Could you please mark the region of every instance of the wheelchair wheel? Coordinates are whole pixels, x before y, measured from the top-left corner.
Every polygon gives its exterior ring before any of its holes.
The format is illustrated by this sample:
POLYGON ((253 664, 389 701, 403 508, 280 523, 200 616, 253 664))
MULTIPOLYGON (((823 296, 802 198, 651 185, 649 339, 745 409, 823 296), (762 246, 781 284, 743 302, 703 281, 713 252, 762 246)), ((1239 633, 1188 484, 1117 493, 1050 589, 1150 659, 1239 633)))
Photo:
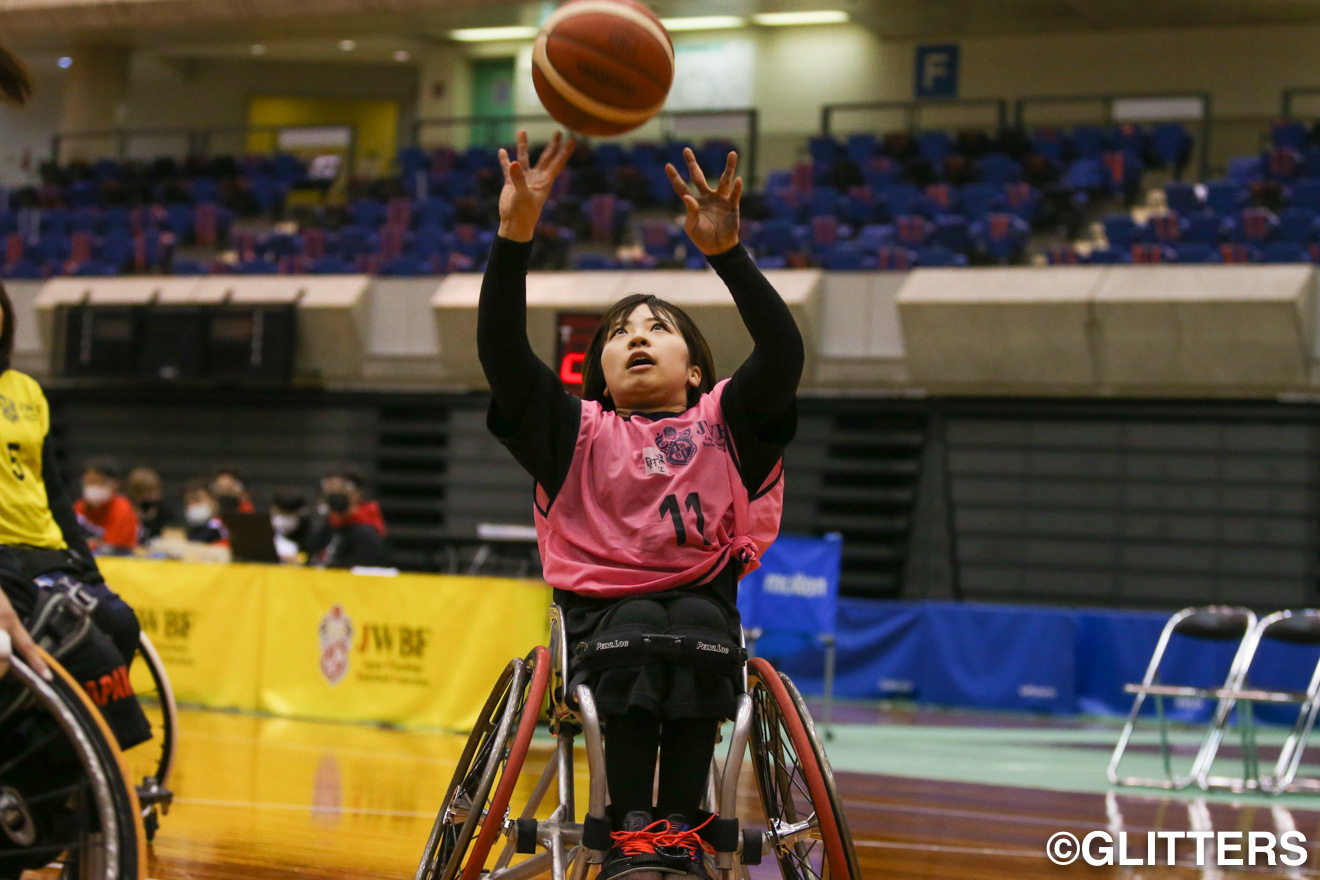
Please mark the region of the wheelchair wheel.
POLYGON ((833 774, 803 700, 791 682, 760 657, 748 662, 749 691, 753 701, 751 756, 757 788, 771 834, 772 850, 784 880, 861 880, 856 854, 833 778, 833 774))
POLYGON ((115 738, 82 689, 52 658, 43 655, 55 675, 52 682, 44 682, 18 657, 9 657, 8 671, 0 681, 0 765, 0 877, 16 877, 26 868, 39 868, 64 855, 61 876, 76 880, 143 880, 145 876, 145 838, 139 805, 115 738))
POLYGON ((503 825, 512 792, 516 784, 544 701, 551 666, 549 651, 539 646, 524 660, 513 660, 504 670, 486 702, 459 761, 415 875, 415 880, 476 880, 481 877, 490 850, 503 825))
POLYGON ((178 718, 174 695, 161 658, 144 631, 141 635, 132 670, 132 683, 140 704, 150 723, 153 733, 152 740, 129 751, 125 756, 136 785, 148 841, 152 840, 159 825, 159 816, 168 811, 173 796, 169 786, 177 745, 178 718))

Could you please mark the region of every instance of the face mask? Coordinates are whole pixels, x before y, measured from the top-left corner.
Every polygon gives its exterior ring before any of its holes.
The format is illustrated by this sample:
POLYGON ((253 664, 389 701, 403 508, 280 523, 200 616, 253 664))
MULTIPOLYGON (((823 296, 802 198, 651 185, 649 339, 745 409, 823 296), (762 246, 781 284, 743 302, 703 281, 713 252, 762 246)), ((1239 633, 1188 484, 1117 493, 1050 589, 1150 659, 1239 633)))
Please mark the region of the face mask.
POLYGON ((299 517, 294 514, 273 514, 271 517, 272 527, 276 534, 283 536, 287 536, 297 529, 299 522, 299 517))
POLYGON ((212 509, 210 505, 205 503, 195 503, 187 506, 185 513, 185 518, 189 525, 194 526, 201 526, 206 524, 210 520, 212 513, 212 509))
POLYGON ((109 487, 97 485, 90 485, 83 488, 83 498, 90 505, 94 507, 98 507, 106 503, 111 499, 113 492, 109 487))
POLYGON ((221 515, 236 513, 240 506, 241 500, 239 496, 233 495, 220 495, 216 497, 218 510, 221 515))
POLYGON ((326 493, 325 500, 327 506, 330 511, 341 515, 348 512, 350 505, 349 495, 346 493, 326 493))

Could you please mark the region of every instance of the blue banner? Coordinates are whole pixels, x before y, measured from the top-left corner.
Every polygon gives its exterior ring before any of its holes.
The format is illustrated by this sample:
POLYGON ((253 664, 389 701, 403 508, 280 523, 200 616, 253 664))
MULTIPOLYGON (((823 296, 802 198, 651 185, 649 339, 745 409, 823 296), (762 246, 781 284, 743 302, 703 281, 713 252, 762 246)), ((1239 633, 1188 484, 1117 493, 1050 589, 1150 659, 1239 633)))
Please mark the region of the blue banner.
POLYGON ((839 576, 841 564, 842 538, 836 533, 823 538, 781 534, 762 556, 760 568, 742 579, 739 585, 738 604, 744 627, 750 629, 761 628, 768 634, 794 634, 811 638, 835 633, 837 625, 839 576))
POLYGON ((1067 611, 950 603, 928 603, 925 609, 918 697, 923 703, 996 709, 1013 709, 1053 713, 1075 711, 1076 615, 1067 611))

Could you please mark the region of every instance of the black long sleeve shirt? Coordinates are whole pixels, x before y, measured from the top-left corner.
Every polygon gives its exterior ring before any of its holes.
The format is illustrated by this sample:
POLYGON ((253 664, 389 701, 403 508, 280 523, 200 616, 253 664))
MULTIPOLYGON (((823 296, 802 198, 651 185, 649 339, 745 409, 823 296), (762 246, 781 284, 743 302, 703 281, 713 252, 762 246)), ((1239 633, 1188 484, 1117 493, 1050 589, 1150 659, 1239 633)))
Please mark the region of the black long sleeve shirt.
MULTIPOLYGON (((478 353, 493 394, 487 425, 553 500, 570 469, 580 421, 581 399, 565 391, 556 373, 534 355, 526 331, 526 273, 532 245, 496 238, 483 280, 478 309, 478 353)), ((749 492, 755 492, 771 472, 797 429, 795 399, 804 361, 804 344, 790 310, 740 244, 708 259, 726 285, 754 342, 754 351, 734 373, 722 397, 722 411, 732 439, 743 481, 749 492)), ((647 413, 648 418, 657 419, 673 413, 647 413)))

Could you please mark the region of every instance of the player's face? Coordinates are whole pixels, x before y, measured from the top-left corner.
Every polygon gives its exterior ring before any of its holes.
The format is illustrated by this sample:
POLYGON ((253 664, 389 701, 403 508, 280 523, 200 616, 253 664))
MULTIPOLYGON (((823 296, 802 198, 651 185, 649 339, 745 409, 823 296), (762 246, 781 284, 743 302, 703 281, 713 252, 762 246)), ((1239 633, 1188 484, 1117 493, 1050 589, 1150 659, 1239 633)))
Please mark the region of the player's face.
POLYGON ((687 344, 682 334, 668 317, 654 315, 647 304, 643 303, 635 308, 622 324, 612 329, 602 351, 601 366, 609 395, 619 410, 634 411, 681 411, 687 407, 687 387, 697 387, 701 380, 701 368, 691 365, 687 344))

